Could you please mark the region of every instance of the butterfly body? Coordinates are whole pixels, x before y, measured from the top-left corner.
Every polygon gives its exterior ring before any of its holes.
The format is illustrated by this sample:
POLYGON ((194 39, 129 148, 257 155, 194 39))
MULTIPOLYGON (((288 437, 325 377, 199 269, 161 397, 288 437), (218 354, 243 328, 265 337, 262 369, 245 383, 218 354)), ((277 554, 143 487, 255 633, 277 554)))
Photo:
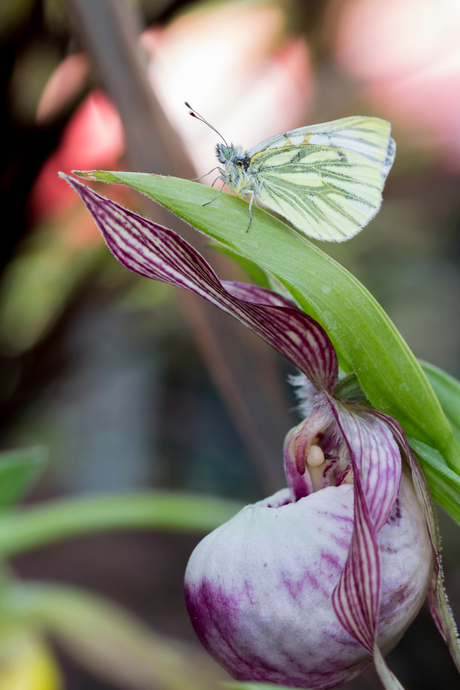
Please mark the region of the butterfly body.
POLYGON ((250 196, 250 225, 252 221, 251 207, 254 201, 286 218, 293 226, 308 236, 327 241, 343 241, 358 233, 376 213, 380 206, 383 186, 394 159, 396 145, 390 134, 390 124, 378 118, 355 116, 327 123, 299 128, 270 138, 246 151, 239 147, 217 144, 216 149, 217 159, 225 168, 219 178, 239 197, 250 196))
POLYGON ((242 147, 226 146, 217 143, 216 150, 216 154, 219 162, 225 165, 225 171, 220 177, 231 190, 238 196, 245 196, 253 193, 256 194, 260 187, 257 176, 251 168, 251 160, 247 151, 243 151, 242 147))

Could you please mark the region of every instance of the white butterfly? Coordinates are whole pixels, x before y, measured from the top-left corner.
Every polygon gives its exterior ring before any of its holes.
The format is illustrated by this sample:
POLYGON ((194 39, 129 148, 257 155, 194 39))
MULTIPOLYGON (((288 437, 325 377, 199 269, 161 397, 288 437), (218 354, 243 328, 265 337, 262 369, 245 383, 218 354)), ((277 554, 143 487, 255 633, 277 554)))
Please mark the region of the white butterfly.
MULTIPOLYGON (((239 197, 250 196, 248 231, 252 221, 251 207, 255 201, 286 218, 290 223, 307 236, 326 241, 343 241, 356 235, 376 214, 381 204, 383 186, 394 160, 396 145, 390 134, 391 126, 387 121, 373 117, 353 116, 322 124, 303 127, 274 136, 245 151, 240 147, 220 143, 216 147, 217 158, 226 168, 216 168, 221 174, 216 178, 224 182, 221 193, 225 185, 239 197)), ((220 135, 212 126, 186 103, 191 115, 201 120, 220 135)))

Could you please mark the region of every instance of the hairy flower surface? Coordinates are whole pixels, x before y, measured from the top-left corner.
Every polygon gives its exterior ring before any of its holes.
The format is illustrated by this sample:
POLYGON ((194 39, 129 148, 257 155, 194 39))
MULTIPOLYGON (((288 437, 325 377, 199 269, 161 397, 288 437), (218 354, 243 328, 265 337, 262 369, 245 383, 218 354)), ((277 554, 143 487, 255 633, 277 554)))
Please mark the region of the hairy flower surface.
POLYGON ((455 628, 443 588, 436 521, 427 485, 399 424, 394 419, 372 408, 337 398, 338 362, 332 343, 323 328, 283 295, 256 286, 219 280, 205 259, 176 233, 146 219, 97 194, 77 180, 66 177, 90 210, 113 255, 132 272, 193 291, 245 324, 297 366, 303 376, 305 420, 287 436, 284 455, 288 488, 240 512, 236 517, 204 539, 192 555, 185 579, 188 604, 196 630, 206 647, 237 679, 276 682, 298 687, 330 688, 355 676, 373 660, 386 690, 394 690, 402 687, 386 665, 383 655, 395 644, 420 607, 427 589, 433 617, 460 671, 460 654, 455 628), (402 455, 407 463, 407 475, 402 473, 402 455))

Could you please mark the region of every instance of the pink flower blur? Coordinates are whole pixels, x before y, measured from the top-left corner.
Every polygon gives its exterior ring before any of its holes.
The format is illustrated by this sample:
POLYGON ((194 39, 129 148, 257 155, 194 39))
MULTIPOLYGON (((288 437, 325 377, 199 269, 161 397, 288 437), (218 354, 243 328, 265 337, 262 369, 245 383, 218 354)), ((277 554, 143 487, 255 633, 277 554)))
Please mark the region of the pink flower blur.
MULTIPOLYGON (((218 137, 212 130, 194 121, 188 116, 184 101, 188 100, 227 138, 249 147, 270 136, 306 123, 305 114, 310 99, 312 82, 308 49, 304 38, 285 37, 286 13, 275 1, 255 4, 235 3, 191 12, 180 17, 165 28, 154 27, 144 32, 140 41, 150 55, 148 71, 152 85, 168 117, 181 136, 198 170, 203 173, 216 165, 214 147, 218 137)), ((31 207, 35 216, 40 217, 56 213, 72 204, 74 197, 70 189, 62 185, 57 176, 59 170, 106 168, 117 169, 124 150, 123 126, 115 108, 101 91, 93 91, 73 116, 56 151, 48 158, 39 174, 31 194, 31 207)), ((48 83, 40 101, 37 117, 42 122, 53 116, 79 89, 87 76, 88 62, 82 54, 65 58, 48 83)))
POLYGON ((279 132, 306 124, 306 112, 311 98, 312 80, 308 47, 304 39, 284 36, 286 16, 280 5, 273 2, 254 4, 232 3, 192 12, 182 16, 164 30, 152 29, 144 33, 141 40, 152 56, 149 68, 151 82, 170 120, 181 135, 196 167, 203 174, 216 164, 214 147, 218 138, 214 131, 189 119, 184 103, 187 99, 229 142, 249 147, 279 132))
POLYGON ((42 125, 51 120, 59 114, 61 110, 68 106, 79 92, 90 71, 90 63, 88 57, 81 53, 75 53, 64 58, 49 79, 41 95, 36 114, 36 120, 37 124, 42 125))
POLYGON ((460 150, 460 38, 460 0, 351 0, 345 3, 341 0, 332 3, 329 18, 340 13, 335 46, 337 60, 342 68, 364 85, 365 95, 377 104, 383 115, 409 131, 426 132, 442 150, 444 155, 457 167, 460 150))
POLYGON ((58 176, 59 170, 68 171, 75 169, 89 169, 101 167, 114 167, 124 150, 124 135, 121 121, 117 111, 112 104, 100 90, 94 90, 83 102, 77 110, 66 128, 59 146, 46 160, 37 178, 31 193, 31 207, 35 216, 40 217, 61 212, 74 205, 74 195, 70 189, 62 184, 58 176))

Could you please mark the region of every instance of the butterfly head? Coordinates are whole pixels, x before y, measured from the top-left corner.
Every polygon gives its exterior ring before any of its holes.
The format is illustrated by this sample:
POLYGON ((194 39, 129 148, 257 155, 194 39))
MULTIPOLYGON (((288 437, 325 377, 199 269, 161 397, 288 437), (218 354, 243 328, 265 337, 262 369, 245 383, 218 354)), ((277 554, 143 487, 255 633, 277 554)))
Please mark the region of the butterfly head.
POLYGON ((237 152, 234 146, 229 146, 225 144, 220 144, 220 143, 216 145, 216 155, 220 163, 225 164, 231 161, 234 161, 237 156, 237 152))

